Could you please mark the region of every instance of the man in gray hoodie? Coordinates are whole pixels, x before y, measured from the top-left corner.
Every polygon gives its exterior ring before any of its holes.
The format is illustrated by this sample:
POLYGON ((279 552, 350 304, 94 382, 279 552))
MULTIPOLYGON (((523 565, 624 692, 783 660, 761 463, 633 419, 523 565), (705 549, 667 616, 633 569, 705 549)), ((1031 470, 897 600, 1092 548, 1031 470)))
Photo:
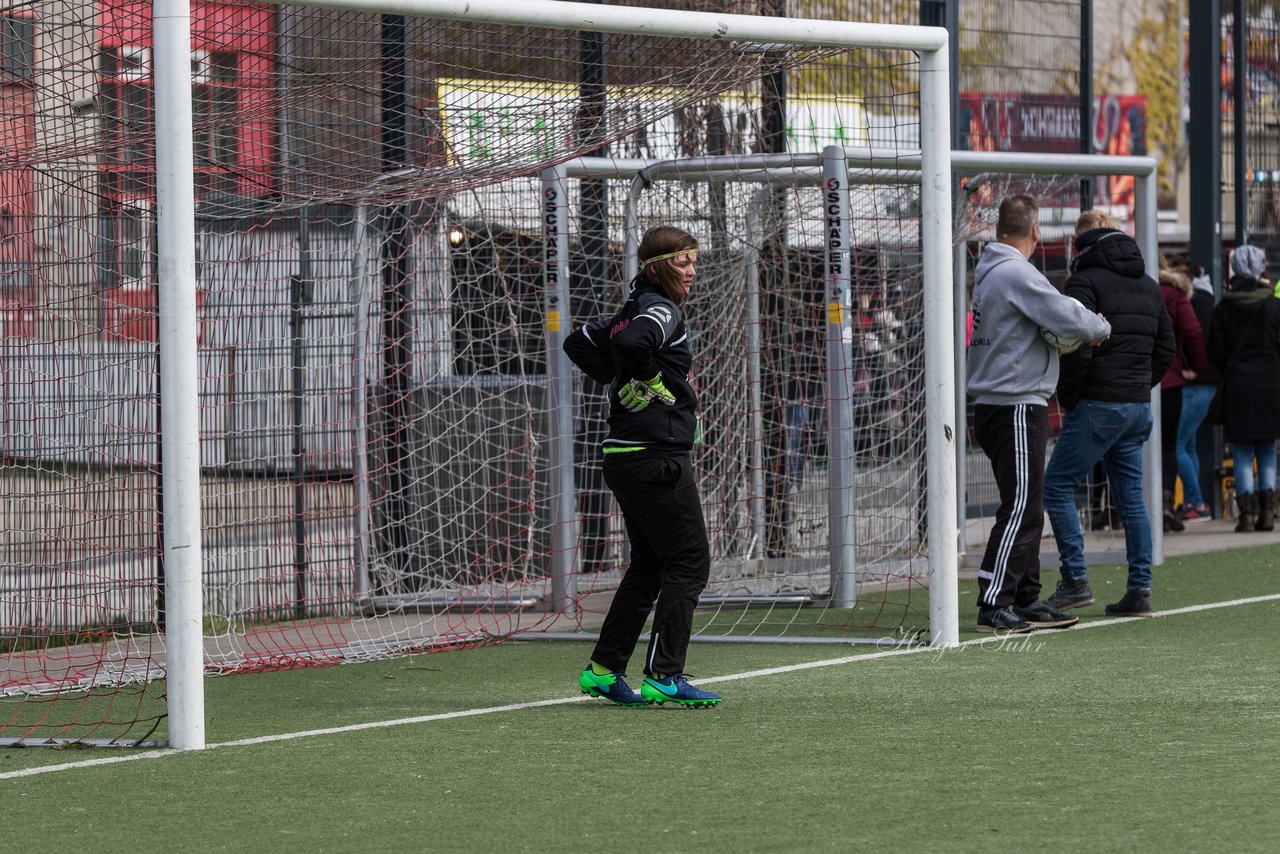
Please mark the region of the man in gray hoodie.
POLYGON ((975 404, 975 428, 977 439, 991 463, 1001 500, 979 571, 978 632, 1020 633, 1039 628, 1064 628, 1079 622, 1038 599, 1041 588, 1039 555, 1044 523, 1042 492, 1048 428, 1048 399, 1054 392, 1059 376, 1059 348, 1068 351, 1086 342, 1099 342, 1111 333, 1109 322, 1055 289, 1028 260, 1039 241, 1038 207, 1030 196, 1014 195, 1001 201, 995 243, 987 244, 975 268, 973 302, 973 331, 968 353, 967 389, 975 404))

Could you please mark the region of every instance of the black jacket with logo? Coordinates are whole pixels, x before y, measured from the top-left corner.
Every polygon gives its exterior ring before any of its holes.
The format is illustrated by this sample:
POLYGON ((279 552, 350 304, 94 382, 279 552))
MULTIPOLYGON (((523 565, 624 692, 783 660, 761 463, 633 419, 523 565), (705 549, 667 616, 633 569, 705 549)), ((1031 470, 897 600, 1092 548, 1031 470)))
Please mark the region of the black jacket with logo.
POLYGON ((644 283, 633 284, 627 300, 615 315, 588 323, 568 335, 563 346, 565 353, 589 377, 609 387, 609 433, 604 442, 605 447, 650 448, 660 450, 689 450, 694 446, 698 408, 696 394, 689 380, 692 363, 692 353, 682 309, 663 293, 644 283), (618 397, 619 388, 632 379, 649 380, 661 371, 663 384, 676 396, 674 405, 669 406, 654 400, 640 412, 631 412, 622 407, 618 397))
POLYGON ((1151 393, 1173 361, 1176 350, 1171 324, 1157 283, 1146 274, 1144 261, 1136 241, 1121 231, 1103 228, 1086 231, 1076 241, 1077 253, 1065 291, 1092 311, 1100 312, 1112 326, 1111 336, 1099 347, 1086 346, 1061 358, 1057 394, 1059 402, 1070 410, 1082 399, 1121 403, 1150 402, 1151 393))

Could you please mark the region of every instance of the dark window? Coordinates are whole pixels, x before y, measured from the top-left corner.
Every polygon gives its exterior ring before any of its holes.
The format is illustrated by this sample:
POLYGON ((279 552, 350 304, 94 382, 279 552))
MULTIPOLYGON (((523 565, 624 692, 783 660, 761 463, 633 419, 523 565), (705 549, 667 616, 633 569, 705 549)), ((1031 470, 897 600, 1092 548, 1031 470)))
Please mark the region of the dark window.
POLYGON ((30 19, 0 15, 0 76, 15 79, 26 80, 32 78, 34 71, 34 21, 30 19))
MULTIPOLYGON (((194 155, 197 191, 231 192, 236 183, 228 173, 236 167, 240 151, 237 106, 236 53, 196 51, 192 57, 194 155)), ((141 166, 153 162, 154 156, 150 139, 154 119, 151 52, 149 48, 126 46, 101 51, 99 89, 105 140, 107 147, 106 162, 115 166, 141 166)))
MULTIPOLYGON (((155 228, 153 201, 155 197, 153 69, 151 48, 143 46, 121 46, 100 49, 98 89, 104 150, 100 171, 102 189, 99 230, 100 286, 105 289, 131 282, 150 281, 154 274, 155 228)), ((192 55, 194 186, 197 198, 218 194, 234 194, 237 189, 236 173, 240 152, 237 107, 237 54, 229 51, 195 51, 192 55)))
POLYGON ((236 58, 234 53, 218 52, 197 52, 193 57, 193 100, 194 156, 197 171, 212 167, 234 167, 237 161, 238 147, 236 58))

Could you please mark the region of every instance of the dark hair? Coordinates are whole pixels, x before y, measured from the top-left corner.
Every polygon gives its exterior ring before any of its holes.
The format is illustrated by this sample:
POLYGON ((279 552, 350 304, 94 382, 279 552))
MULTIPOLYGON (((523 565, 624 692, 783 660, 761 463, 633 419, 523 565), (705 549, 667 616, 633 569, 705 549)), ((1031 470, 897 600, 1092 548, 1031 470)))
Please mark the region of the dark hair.
POLYGON ((1006 197, 999 206, 996 236, 998 240, 1003 241, 1007 239, 1021 239, 1031 236, 1034 227, 1038 222, 1038 204, 1028 195, 1019 194, 1006 197))
POLYGON ((671 264, 672 256, 698 250, 698 240, 683 229, 665 225, 652 227, 644 234, 637 252, 637 257, 641 266, 636 278, 658 288, 676 304, 681 304, 687 297, 680 283, 680 276, 671 264), (652 263, 645 263, 653 258, 652 263))

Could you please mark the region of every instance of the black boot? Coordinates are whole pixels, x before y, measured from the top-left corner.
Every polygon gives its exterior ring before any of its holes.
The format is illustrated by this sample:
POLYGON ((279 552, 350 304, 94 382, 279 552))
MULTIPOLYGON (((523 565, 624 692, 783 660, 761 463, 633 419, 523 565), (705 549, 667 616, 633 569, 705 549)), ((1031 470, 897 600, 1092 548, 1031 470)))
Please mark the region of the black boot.
POLYGON ((1119 531, 1123 529, 1123 524, 1120 514, 1114 509, 1108 510, 1100 510, 1091 514, 1090 523, 1090 530, 1095 531, 1100 531, 1109 528, 1114 531, 1119 531))
POLYGON ((1235 532, 1250 532, 1255 530, 1255 512, 1256 504, 1254 494, 1241 495, 1237 493, 1236 500, 1238 519, 1235 532))
POLYGON ((1182 532, 1185 528, 1184 523, 1174 511, 1174 493, 1166 490, 1163 494, 1164 503, 1163 518, 1163 530, 1166 532, 1182 532))
POLYGON ((1274 498, 1274 490, 1260 490, 1257 494, 1257 514, 1255 530, 1261 532, 1270 532, 1275 528, 1274 498))

